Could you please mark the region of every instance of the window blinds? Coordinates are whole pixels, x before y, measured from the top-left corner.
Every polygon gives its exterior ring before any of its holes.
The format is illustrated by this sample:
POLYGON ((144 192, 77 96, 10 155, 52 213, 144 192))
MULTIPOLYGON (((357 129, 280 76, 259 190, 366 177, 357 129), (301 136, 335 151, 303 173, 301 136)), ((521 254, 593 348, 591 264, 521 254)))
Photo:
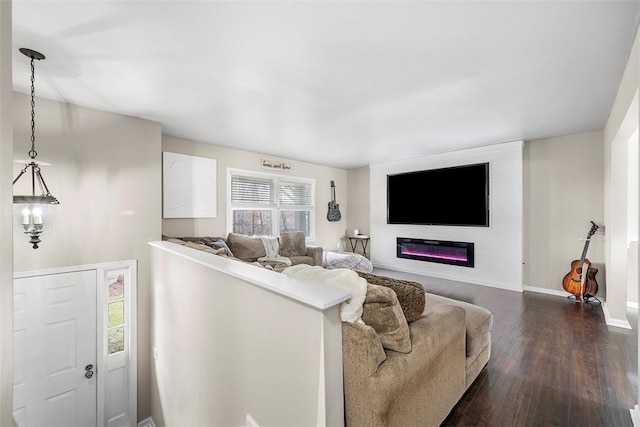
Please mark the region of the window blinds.
POLYGON ((235 202, 251 204, 275 204, 275 184, 273 180, 264 178, 236 175, 232 175, 231 180, 231 201, 235 202))
POLYGON ((278 186, 278 201, 280 206, 313 206, 312 197, 312 188, 311 183, 279 181, 278 186))
POLYGON ((267 205, 272 205, 277 204, 281 206, 296 206, 300 207, 305 206, 313 206, 313 202, 312 198, 313 192, 311 183, 295 181, 289 181, 233 174, 231 177, 231 202, 236 203, 267 205), (277 193, 277 200, 275 196, 277 193))

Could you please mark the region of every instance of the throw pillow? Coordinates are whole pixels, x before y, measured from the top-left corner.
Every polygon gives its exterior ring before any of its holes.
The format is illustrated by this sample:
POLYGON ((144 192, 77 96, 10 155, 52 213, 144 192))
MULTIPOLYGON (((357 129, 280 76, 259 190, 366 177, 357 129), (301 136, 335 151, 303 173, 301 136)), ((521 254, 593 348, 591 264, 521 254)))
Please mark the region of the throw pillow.
POLYGON ((423 314, 426 304, 426 297, 424 288, 420 283, 367 273, 358 271, 357 273, 371 284, 388 287, 392 289, 396 294, 400 305, 408 323, 410 323, 420 318, 423 314))
POLYGON ((259 237, 254 237, 233 233, 229 233, 227 237, 227 244, 230 249, 236 258, 240 259, 247 262, 253 263, 259 258, 266 256, 266 251, 264 245, 259 237))
POLYGON ((225 249, 227 256, 231 257, 235 257, 233 253, 223 239, 212 240, 210 239, 204 238, 202 241, 204 244, 213 248, 220 249, 225 249))
POLYGON ((306 246, 306 242, 304 232, 300 231, 295 231, 293 232, 282 232, 279 239, 280 241, 279 255, 287 257, 298 256, 305 256, 307 252, 306 246))
POLYGON ((371 326, 376 332, 384 348, 390 350, 408 354, 411 350, 410 332, 407 321, 398 302, 397 296, 392 289, 386 287, 368 284, 366 296, 363 306, 363 310, 362 319, 365 324, 371 326))

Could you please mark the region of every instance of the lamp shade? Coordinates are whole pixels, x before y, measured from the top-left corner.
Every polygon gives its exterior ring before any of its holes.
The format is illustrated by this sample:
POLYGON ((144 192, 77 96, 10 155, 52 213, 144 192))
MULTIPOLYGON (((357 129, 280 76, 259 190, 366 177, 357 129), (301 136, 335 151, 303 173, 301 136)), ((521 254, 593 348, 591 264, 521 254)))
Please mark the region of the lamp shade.
POLYGON ((53 222, 52 220, 54 208, 53 210, 50 203, 39 203, 35 200, 27 202, 14 203, 14 227, 17 231, 25 234, 30 238, 29 243, 31 243, 33 248, 37 249, 39 246, 41 234, 51 231, 53 222))

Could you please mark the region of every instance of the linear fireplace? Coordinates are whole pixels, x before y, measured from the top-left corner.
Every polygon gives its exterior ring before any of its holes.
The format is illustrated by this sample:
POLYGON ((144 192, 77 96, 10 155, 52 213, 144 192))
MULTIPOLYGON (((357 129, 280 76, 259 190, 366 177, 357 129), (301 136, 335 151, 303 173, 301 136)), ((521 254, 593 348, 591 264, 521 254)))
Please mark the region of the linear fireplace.
POLYGON ((474 243, 466 242, 460 242, 406 238, 397 237, 397 257, 402 258, 460 266, 469 267, 474 267, 474 243))

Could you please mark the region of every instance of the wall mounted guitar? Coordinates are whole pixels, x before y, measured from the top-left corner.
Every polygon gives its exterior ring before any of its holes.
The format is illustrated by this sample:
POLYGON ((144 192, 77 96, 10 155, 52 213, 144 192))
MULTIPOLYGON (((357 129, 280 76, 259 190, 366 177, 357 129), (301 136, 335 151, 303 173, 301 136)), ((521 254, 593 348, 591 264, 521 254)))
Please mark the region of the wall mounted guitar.
POLYGON ((336 222, 341 220, 341 214, 339 208, 339 204, 336 203, 335 194, 335 185, 332 179, 331 184, 332 200, 328 204, 328 210, 327 217, 328 221, 332 222, 336 222))
POLYGON ((590 298, 594 298, 598 290, 598 285, 595 276, 599 269, 592 266, 590 262, 586 257, 587 252, 591 238, 600 227, 591 221, 592 225, 587 235, 584 247, 580 259, 571 261, 571 269, 564 277, 562 281, 563 288, 575 298, 576 302, 589 302, 590 298))

